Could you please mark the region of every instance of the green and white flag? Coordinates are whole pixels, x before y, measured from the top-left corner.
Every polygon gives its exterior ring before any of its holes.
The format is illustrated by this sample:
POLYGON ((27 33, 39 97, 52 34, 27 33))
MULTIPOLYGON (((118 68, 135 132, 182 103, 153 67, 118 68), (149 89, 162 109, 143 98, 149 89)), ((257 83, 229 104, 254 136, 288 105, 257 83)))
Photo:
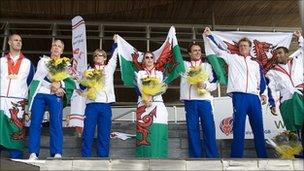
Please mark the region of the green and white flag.
MULTIPOLYGON (((266 32, 229 32, 213 31, 212 35, 218 47, 233 54, 239 54, 237 43, 242 38, 246 37, 252 42, 251 55, 256 58, 258 62, 262 65, 265 71, 268 71, 273 64, 275 60, 272 56, 273 51, 276 47, 283 46, 289 48, 290 43, 292 38, 292 33, 266 32)), ((216 74, 218 81, 223 85, 227 85, 227 73, 228 69, 226 64, 223 59, 216 55, 216 54, 211 48, 208 42, 204 36, 204 41, 205 51, 206 55, 216 74)))
MULTIPOLYGON (((75 82, 72 78, 69 77, 63 80, 63 81, 65 85, 64 89, 66 93, 65 94, 63 98, 63 105, 66 106, 69 104, 70 104, 70 102, 73 92, 75 88, 76 87, 75 82)), ((32 80, 32 81, 29 87, 28 101, 29 103, 28 108, 29 112, 33 106, 32 106, 35 96, 36 96, 39 89, 41 85, 41 81, 39 80, 32 80)))
POLYGON ((147 107, 143 105, 139 105, 136 111, 136 157, 153 158, 167 158, 168 154, 168 122, 167 124, 168 117, 168 113, 164 103, 160 102, 153 102, 151 106, 147 107))
POLYGON ((14 149, 22 151, 24 146, 25 132, 24 125, 24 121, 23 117, 25 105, 25 99, 20 98, 6 97, 1 96, 0 99, 0 103, 1 107, 0 112, 0 145, 4 146, 6 148, 10 149, 14 149))
MULTIPOLYGON (((175 27, 171 26, 166 39, 160 48, 154 51, 153 52, 155 56, 156 60, 155 67, 156 69, 161 71, 164 73, 165 83, 169 84, 171 82, 181 74, 185 71, 184 65, 183 64, 183 60, 176 36, 175 27)), ((141 63, 143 58, 143 52, 140 52, 121 37, 119 35, 117 39, 118 48, 119 62, 120 60, 121 75, 124 85, 129 86, 134 86, 135 72, 142 69, 141 63)))

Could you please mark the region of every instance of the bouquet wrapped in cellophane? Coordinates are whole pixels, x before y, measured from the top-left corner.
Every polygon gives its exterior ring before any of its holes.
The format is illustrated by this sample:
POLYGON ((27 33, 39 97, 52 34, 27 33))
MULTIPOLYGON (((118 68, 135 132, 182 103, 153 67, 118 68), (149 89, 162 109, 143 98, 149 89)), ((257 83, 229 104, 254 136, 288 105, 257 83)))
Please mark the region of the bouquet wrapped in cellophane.
POLYGON ((46 65, 48 69, 49 73, 50 80, 53 82, 58 82, 63 80, 69 77, 70 76, 68 72, 68 68, 70 64, 70 59, 66 57, 61 57, 63 58, 58 58, 50 59, 47 63, 46 65))
MULTIPOLYGON (((198 83, 203 82, 207 80, 208 80, 208 73, 199 66, 195 67, 192 67, 188 70, 187 75, 187 79, 189 84, 192 85, 197 85, 198 83)), ((197 91, 198 95, 203 96, 209 93, 206 89, 202 88, 197 88, 197 91)))
POLYGON ((103 70, 97 69, 89 69, 84 72, 84 77, 81 79, 80 84, 87 87, 87 88, 85 92, 86 97, 91 100, 96 100, 97 97, 97 93, 103 90, 104 88, 104 79, 103 70))
POLYGON ((161 82, 159 78, 157 77, 152 76, 148 76, 141 79, 141 83, 140 88, 142 93, 142 97, 143 101, 147 101, 148 100, 147 97, 150 96, 155 96, 161 94, 162 94, 166 91, 167 87, 167 85, 165 83, 161 82))
POLYGON ((298 154, 303 150, 302 147, 301 143, 298 139, 297 135, 294 133, 289 131, 285 131, 281 133, 270 139, 267 139, 267 143, 274 147, 276 151, 280 158, 285 159, 293 159, 294 157, 294 155, 298 154))

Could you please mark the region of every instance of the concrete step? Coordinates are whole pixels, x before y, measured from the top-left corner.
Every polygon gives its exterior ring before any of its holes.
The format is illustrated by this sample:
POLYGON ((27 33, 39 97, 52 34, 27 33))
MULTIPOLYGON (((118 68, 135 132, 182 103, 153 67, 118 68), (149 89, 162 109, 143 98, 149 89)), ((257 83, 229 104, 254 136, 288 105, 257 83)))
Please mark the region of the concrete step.
MULTIPOLYGON (((168 153, 168 158, 184 159, 188 157, 188 151, 187 132, 185 123, 181 122, 182 123, 169 123, 168 128, 169 126, 168 153)), ((110 156, 112 158, 135 158, 135 138, 131 138, 126 140, 116 139, 111 139, 110 156)), ((81 145, 82 139, 78 137, 76 133, 74 128, 63 128, 64 138, 64 142, 63 157, 81 157, 81 145)), ((41 147, 39 159, 43 159, 49 157, 49 132, 48 127, 43 127, 41 135, 41 147)), ((135 123, 131 122, 112 122, 112 132, 121 132, 131 134, 135 134, 135 123)), ((231 140, 217 140, 217 144, 220 154, 220 158, 229 158, 230 156, 231 140)), ((256 156, 253 140, 245 140, 245 145, 244 158, 255 158, 256 156)), ((276 157, 273 148, 268 147, 268 153, 269 157, 274 158, 276 157)), ((96 156, 96 138, 93 145, 92 152, 93 156, 96 156)), ((24 157, 26 158, 29 156, 27 148, 27 141, 26 146, 24 150, 24 157)), ((2 152, 0 157, 7 157, 7 152, 2 152)))
POLYGON ((5 167, 0 167, 0 170, 8 170, 14 166, 18 170, 23 170, 23 167, 17 168, 23 163, 33 166, 38 166, 40 170, 107 170, 293 170, 303 170, 303 160, 290 160, 268 159, 214 159, 210 160, 206 159, 188 159, 184 160, 170 159, 164 159, 160 160, 156 159, 99 159, 64 158, 60 160, 47 159, 49 160, 35 160, 37 161, 21 160, 16 161, 9 163, 13 166, 6 165, 5 167))

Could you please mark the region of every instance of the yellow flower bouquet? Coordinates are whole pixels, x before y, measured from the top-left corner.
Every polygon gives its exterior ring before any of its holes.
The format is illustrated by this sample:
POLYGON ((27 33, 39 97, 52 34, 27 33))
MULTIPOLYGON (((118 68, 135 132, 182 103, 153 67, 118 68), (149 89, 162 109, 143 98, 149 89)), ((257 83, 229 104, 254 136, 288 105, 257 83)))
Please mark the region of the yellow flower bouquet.
POLYGON ((63 80, 69 77, 69 74, 67 70, 69 65, 70 65, 70 59, 66 57, 61 57, 63 58, 59 58, 51 59, 49 60, 46 65, 49 71, 50 80, 53 82, 58 82, 63 80))
MULTIPOLYGON (((188 70, 187 75, 187 79, 189 84, 192 85, 197 85, 198 83, 206 81, 208 78, 208 73, 199 66, 197 67, 192 67, 188 70)), ((209 92, 206 89, 202 88, 197 88, 197 91, 198 95, 202 96, 206 94, 207 93, 209 92)))
POLYGON ((142 97, 145 102, 147 100, 147 96, 155 96, 161 94, 165 92, 167 88, 167 85, 165 83, 161 82, 159 78, 155 77, 148 76, 141 79, 141 87, 142 97))
POLYGON ((298 139, 297 135, 294 133, 289 131, 285 131, 281 133, 270 139, 267 139, 267 143, 274 147, 276 151, 280 158, 285 159, 291 159, 295 158, 294 155, 298 154, 303 150, 302 147, 301 143, 298 139))
POLYGON ((104 77, 102 71, 104 70, 94 69, 89 69, 84 72, 84 77, 81 79, 80 84, 87 87, 87 89, 85 92, 86 97, 91 100, 96 100, 97 96, 97 93, 104 89, 104 77))

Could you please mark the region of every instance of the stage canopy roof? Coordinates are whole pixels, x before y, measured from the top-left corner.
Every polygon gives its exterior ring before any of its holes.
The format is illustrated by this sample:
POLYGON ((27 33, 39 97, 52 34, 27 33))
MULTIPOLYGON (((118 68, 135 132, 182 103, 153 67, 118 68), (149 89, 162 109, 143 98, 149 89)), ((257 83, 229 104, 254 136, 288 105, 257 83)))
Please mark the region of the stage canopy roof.
POLYGON ((0 5, 1 9, 0 14, 2 18, 27 19, 60 20, 69 20, 76 15, 81 15, 87 21, 131 22, 164 23, 196 24, 254 26, 281 27, 300 27, 299 5, 298 0, 209 0, 189 0, 185 1, 179 0, 114 0, 112 1, 100 0, 15 0, 1 0, 0 5))

